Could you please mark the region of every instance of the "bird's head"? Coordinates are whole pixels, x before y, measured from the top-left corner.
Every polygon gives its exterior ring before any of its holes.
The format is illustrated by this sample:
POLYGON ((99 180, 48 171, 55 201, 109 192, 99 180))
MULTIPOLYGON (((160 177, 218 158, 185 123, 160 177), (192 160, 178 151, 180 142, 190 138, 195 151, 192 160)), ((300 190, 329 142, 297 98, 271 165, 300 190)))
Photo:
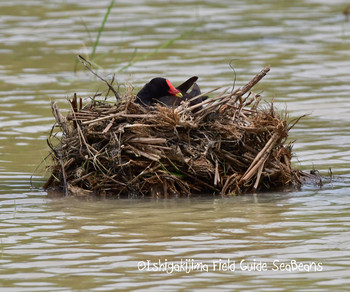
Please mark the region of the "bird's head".
POLYGON ((180 98, 183 96, 181 92, 174 87, 168 79, 167 79, 159 77, 152 79, 149 83, 149 87, 152 92, 153 96, 153 98, 157 98, 165 96, 172 95, 180 98))

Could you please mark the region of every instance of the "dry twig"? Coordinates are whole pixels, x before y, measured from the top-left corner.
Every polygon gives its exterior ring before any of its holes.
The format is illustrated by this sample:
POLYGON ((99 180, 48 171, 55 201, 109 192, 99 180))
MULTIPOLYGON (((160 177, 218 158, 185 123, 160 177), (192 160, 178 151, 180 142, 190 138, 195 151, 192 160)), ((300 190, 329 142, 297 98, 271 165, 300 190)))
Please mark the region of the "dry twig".
MULTIPOLYGON (((66 185, 69 190, 83 189, 79 194, 90 194, 91 190, 96 195, 116 197, 153 195, 176 196, 213 193, 225 195, 300 185, 300 173, 291 167, 291 145, 284 145, 290 128, 285 118, 278 115, 272 106, 267 109, 259 109, 260 96, 249 92, 266 74, 271 67, 267 66, 243 87, 227 94, 227 89, 197 105, 188 106, 189 102, 181 104, 178 108, 168 108, 158 105, 152 110, 147 110, 134 102, 134 96, 127 94, 121 97, 116 107, 102 100, 97 106, 94 102, 83 110, 76 100, 71 101, 73 111, 65 118, 60 112, 56 104, 52 104, 53 113, 62 132, 60 143, 50 149, 53 162, 51 167, 52 175, 45 187, 61 187, 66 185), (195 114, 191 113, 195 109, 199 109, 195 114)), ((202 95, 204 96, 219 89, 217 88, 202 95)))

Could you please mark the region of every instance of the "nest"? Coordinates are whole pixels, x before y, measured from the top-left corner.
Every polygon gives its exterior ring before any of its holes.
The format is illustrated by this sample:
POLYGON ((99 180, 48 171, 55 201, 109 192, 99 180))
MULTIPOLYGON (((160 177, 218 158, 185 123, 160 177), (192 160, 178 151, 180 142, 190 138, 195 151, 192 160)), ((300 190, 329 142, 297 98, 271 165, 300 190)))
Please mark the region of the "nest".
POLYGON ((80 196, 92 195, 107 197, 155 197, 190 196, 198 194, 229 195, 300 186, 302 173, 291 166, 292 144, 286 144, 289 129, 298 121, 288 123, 286 116, 278 114, 272 104, 259 107, 261 96, 250 91, 252 87, 264 77, 270 68, 266 67, 244 86, 230 93, 225 90, 199 104, 191 106, 188 101, 175 108, 170 108, 158 105, 151 109, 142 107, 134 102, 135 96, 130 93, 118 98, 114 105, 105 101, 93 101, 82 109, 81 98, 79 106, 76 96, 71 102, 71 111, 66 117, 61 114, 55 102, 51 103, 56 122, 54 126, 59 128, 58 132, 51 131, 48 143, 51 149, 50 155, 53 162, 50 166, 51 175, 44 188, 61 188, 65 193, 80 196))

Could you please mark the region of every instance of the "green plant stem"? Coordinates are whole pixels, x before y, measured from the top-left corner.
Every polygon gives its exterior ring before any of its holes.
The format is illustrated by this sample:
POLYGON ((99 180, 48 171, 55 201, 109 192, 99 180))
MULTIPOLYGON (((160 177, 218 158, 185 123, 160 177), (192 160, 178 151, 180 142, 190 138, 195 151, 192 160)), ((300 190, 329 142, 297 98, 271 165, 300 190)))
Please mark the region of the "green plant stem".
POLYGON ((188 34, 195 30, 199 25, 197 25, 191 29, 168 41, 162 44, 156 48, 151 51, 146 53, 140 57, 138 58, 134 58, 135 50, 133 56, 133 57, 129 62, 129 63, 118 70, 118 73, 123 71, 135 64, 137 62, 143 61, 144 60, 155 54, 160 50, 168 47, 172 45, 174 42, 183 38, 188 34))
POLYGON ((99 28, 98 32, 93 48, 91 55, 91 60, 93 60, 95 56, 96 50, 99 44, 99 42, 101 35, 104 30, 105 25, 107 21, 109 15, 113 6, 114 6, 115 0, 111 0, 110 4, 109 5, 103 20, 100 27, 99 28))

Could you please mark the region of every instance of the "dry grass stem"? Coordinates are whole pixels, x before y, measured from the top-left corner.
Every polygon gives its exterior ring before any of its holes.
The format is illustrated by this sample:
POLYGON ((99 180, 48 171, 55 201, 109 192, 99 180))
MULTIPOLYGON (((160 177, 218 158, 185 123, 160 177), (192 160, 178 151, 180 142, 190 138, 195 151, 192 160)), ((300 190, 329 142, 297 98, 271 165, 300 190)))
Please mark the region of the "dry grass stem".
MULTIPOLYGON (((228 94, 228 88, 197 105, 189 106, 188 100, 176 108, 168 108, 160 105, 147 109, 133 102, 136 97, 129 92, 119 97, 114 105, 103 100, 98 102, 94 101, 84 107, 75 94, 71 104, 71 112, 65 117, 61 114, 56 103, 52 102, 52 108, 59 134, 52 130, 49 139, 52 162, 50 169, 52 174, 45 185, 46 188, 61 188, 75 196, 126 197, 137 197, 150 196, 157 197, 189 196, 199 194, 213 194, 228 195, 290 187, 297 187, 301 185, 303 173, 293 168, 291 164, 292 144, 285 145, 290 125, 286 120, 286 116, 278 114, 272 105, 268 107, 258 106, 262 95, 251 92, 252 87, 264 77, 271 67, 267 66, 244 86, 228 94), (54 147, 53 142, 59 136, 59 140, 54 147)), ((207 95, 221 89, 216 88, 203 94, 207 95)), ((299 120, 294 120, 292 126, 299 120)))

